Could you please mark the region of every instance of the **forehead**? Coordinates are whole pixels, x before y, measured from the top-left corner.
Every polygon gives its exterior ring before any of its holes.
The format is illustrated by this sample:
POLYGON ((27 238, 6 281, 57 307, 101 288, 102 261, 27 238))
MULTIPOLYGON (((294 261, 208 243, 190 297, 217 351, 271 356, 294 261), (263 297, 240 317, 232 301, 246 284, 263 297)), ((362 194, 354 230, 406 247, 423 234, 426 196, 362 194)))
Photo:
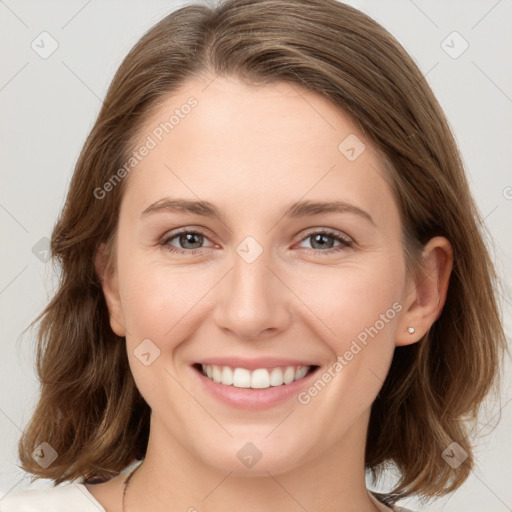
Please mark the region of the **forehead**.
POLYGON ((348 200, 357 206, 372 211, 374 217, 398 216, 391 191, 383 177, 384 172, 377 152, 354 122, 327 99, 298 85, 281 82, 265 85, 247 85, 233 78, 218 77, 191 81, 163 100, 145 121, 133 146, 135 151, 145 145, 151 146, 129 174, 124 203, 128 202, 140 212, 150 203, 167 196, 175 196, 207 200, 236 215, 250 207, 253 214, 271 213, 271 205, 287 204, 292 200, 348 200))

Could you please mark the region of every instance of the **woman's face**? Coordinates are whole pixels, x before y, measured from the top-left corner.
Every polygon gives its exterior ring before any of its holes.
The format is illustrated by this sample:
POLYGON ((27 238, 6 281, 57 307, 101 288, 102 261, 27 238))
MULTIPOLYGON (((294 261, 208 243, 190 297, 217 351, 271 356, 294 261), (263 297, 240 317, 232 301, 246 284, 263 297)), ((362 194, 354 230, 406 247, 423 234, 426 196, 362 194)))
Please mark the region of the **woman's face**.
POLYGON ((334 457, 364 441, 370 408, 388 372, 395 345, 416 341, 407 331, 406 313, 414 297, 414 287, 406 278, 399 213, 378 157, 367 138, 349 118, 334 109, 327 100, 295 85, 247 86, 236 79, 221 78, 192 81, 171 97, 147 121, 134 147, 136 162, 128 176, 120 213, 115 276, 103 283, 114 331, 126 339, 129 361, 136 384, 152 410, 150 443, 172 454, 180 449, 210 467, 242 474, 276 473, 299 466, 328 451, 334 457))

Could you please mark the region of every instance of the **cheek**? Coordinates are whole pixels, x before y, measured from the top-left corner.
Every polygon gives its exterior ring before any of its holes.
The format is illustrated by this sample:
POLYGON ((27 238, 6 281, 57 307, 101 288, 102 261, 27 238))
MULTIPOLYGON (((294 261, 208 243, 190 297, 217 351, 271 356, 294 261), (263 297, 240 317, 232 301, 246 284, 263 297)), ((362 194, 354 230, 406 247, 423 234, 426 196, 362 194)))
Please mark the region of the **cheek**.
POLYGON ((180 345, 192 336, 197 328, 197 313, 200 309, 200 303, 210 285, 203 279, 198 279, 197 273, 185 268, 171 267, 132 256, 125 259, 122 271, 120 266, 120 280, 122 305, 125 318, 127 347, 130 367, 138 389, 152 409, 159 411, 169 409, 177 418, 181 411, 186 409, 189 398, 175 381, 180 378, 179 370, 174 363, 175 358, 179 355, 180 345))
MULTIPOLYGON (((359 336, 364 341, 365 334, 373 325, 385 338, 393 337, 395 324, 402 306, 397 301, 400 297, 403 281, 401 266, 398 262, 376 256, 357 262, 342 264, 338 267, 320 267, 293 277, 293 289, 302 302, 313 312, 319 327, 332 340, 331 344, 336 353, 346 350, 351 341, 359 336)), ((375 330, 371 328, 372 338, 376 336, 375 330)))
POLYGON ((380 390, 388 372, 394 352, 396 325, 403 305, 399 302, 402 278, 399 264, 376 259, 371 265, 352 266, 334 270, 326 275, 317 272, 302 281, 301 296, 305 302, 319 317, 312 319, 314 332, 329 349, 330 359, 321 370, 315 382, 298 397, 300 403, 310 408, 311 414, 318 419, 318 428, 322 428, 326 436, 336 437, 356 418, 371 406, 380 390))
MULTIPOLYGON (((341 262, 336 266, 310 264, 306 267, 294 267, 292 271, 282 269, 281 275, 290 290, 283 290, 283 294, 276 293, 274 300, 296 303, 292 313, 300 315, 300 322, 315 323, 315 333, 320 339, 333 338, 331 344, 337 354, 345 351, 351 340, 357 338, 364 342, 365 334, 373 339, 374 328, 390 334, 396 320, 396 307, 393 308, 402 285, 400 264, 372 254, 372 256, 357 260, 341 262)), ((125 257, 124 264, 120 269, 120 282, 122 303, 128 335, 134 334, 133 342, 147 338, 154 339, 157 344, 164 344, 167 350, 180 342, 180 333, 186 336, 185 331, 194 328, 189 324, 205 313, 205 305, 210 302, 208 296, 225 273, 225 268, 201 265, 170 266, 158 261, 145 260, 142 256, 125 257)))
POLYGON ((197 270, 185 266, 181 267, 166 265, 159 261, 153 261, 139 257, 126 258, 122 280, 122 304, 128 332, 161 341, 165 339, 167 344, 171 343, 174 338, 173 332, 180 329, 182 323, 186 323, 187 317, 200 302, 215 281, 208 272, 199 275, 197 270))
MULTIPOLYGON (((315 401, 316 410, 325 421, 332 407, 337 408, 336 404, 344 404, 344 415, 349 409, 354 416, 361 413, 371 405, 383 384, 394 354, 396 326, 402 306, 399 301, 403 278, 401 266, 398 260, 375 255, 372 259, 334 269, 318 269, 306 278, 296 282, 299 296, 315 314, 313 331, 329 349, 331 361, 325 362, 327 366, 319 376, 322 381, 302 397, 302 402, 315 401), (324 384, 328 389, 327 393, 322 391, 324 384), (314 397, 318 395, 323 397, 318 400, 314 397)), ((347 421, 340 416, 332 428, 341 428, 340 422, 347 421)))

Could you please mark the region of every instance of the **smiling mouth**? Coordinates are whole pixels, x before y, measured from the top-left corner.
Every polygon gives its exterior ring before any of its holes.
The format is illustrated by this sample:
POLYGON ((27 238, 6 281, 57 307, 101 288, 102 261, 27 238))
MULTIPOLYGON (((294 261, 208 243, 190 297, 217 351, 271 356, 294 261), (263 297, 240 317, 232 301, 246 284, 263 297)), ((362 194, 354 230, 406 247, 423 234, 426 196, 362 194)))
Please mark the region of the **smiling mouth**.
POLYGON ((310 366, 289 366, 269 368, 259 368, 252 370, 239 367, 234 368, 229 366, 207 365, 197 363, 192 366, 204 376, 217 383, 223 385, 241 388, 264 389, 272 387, 285 386, 291 383, 304 378, 320 367, 314 365, 310 366))

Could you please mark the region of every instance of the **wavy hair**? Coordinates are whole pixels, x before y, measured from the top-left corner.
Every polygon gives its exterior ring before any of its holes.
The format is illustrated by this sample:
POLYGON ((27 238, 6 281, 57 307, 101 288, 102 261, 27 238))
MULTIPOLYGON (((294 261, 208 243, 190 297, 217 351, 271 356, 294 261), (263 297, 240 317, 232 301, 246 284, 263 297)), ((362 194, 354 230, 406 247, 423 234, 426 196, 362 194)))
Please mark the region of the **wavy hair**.
POLYGON ((499 280, 485 243, 484 225, 469 189, 459 151, 443 112, 420 70, 398 41, 366 14, 335 0, 227 0, 214 6, 193 3, 172 12, 146 32, 125 58, 114 76, 96 121, 79 155, 64 206, 51 236, 52 259, 62 269, 58 290, 43 312, 33 322, 40 322, 37 338, 37 370, 41 395, 18 445, 21 468, 39 478, 53 479, 54 485, 83 476, 86 482, 108 480, 145 455, 149 432, 150 409, 138 391, 129 368, 125 342, 112 331, 101 282, 93 264, 99 245, 105 242, 111 263, 124 180, 101 199, 94 195, 129 158, 135 138, 148 116, 174 91, 207 72, 213 76, 233 76, 253 85, 281 81, 299 85, 324 97, 354 120, 379 152, 400 211, 407 270, 413 273, 421 267, 421 249, 433 236, 444 236, 452 243, 454 263, 444 310, 420 342, 395 349, 390 371, 372 408, 366 445, 365 466, 376 480, 390 464, 399 470, 400 480, 386 498, 389 504, 412 493, 430 497, 454 491, 466 480, 474 464, 470 439, 472 420, 476 419, 484 398, 499 381, 501 355, 506 345, 498 304, 499 280), (442 459, 442 451, 455 441, 467 451, 468 457, 456 470, 442 459), (48 442, 59 455, 51 465, 43 469, 31 455, 40 442, 48 442))

